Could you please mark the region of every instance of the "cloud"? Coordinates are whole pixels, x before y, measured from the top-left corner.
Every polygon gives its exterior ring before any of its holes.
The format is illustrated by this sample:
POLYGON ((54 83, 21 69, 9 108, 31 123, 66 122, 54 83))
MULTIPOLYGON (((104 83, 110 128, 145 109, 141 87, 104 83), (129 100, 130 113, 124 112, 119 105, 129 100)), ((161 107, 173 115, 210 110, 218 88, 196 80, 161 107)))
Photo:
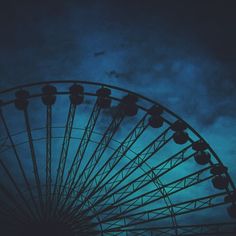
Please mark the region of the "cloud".
MULTIPOLYGON (((231 34, 232 28, 224 29, 230 20, 223 21, 218 26, 219 20, 215 21, 218 10, 210 15, 211 4, 200 4, 196 9, 194 4, 188 10, 181 4, 173 3, 171 8, 169 4, 159 3, 157 7, 153 1, 146 5, 142 5, 140 0, 135 6, 128 1, 115 1, 100 1, 96 4, 92 4, 86 1, 79 4, 74 1, 68 1, 68 3, 49 4, 46 8, 42 5, 36 7, 23 5, 8 11, 13 15, 7 23, 7 13, 2 24, 3 36, 0 43, 0 63, 1 89, 19 84, 40 81, 70 79, 87 80, 106 83, 129 89, 139 93, 159 102, 172 110, 182 117, 206 138, 228 166, 231 164, 235 141, 235 106, 236 96, 235 63, 233 53, 229 49, 233 43, 228 39, 231 34), (99 56, 94 56, 100 52, 99 56)), ((99 125, 100 130, 105 129, 107 124, 108 116, 114 115, 115 107, 102 113, 104 116, 99 125)), ((64 118, 64 112, 63 103, 58 102, 58 109, 62 115, 58 116, 58 120, 64 118)), ((119 131, 126 133, 126 129, 122 126, 119 131)), ((85 100, 87 104, 91 105, 89 100, 85 100)), ((236 172, 231 171, 234 177, 236 172)), ((129 120, 125 123, 130 125, 129 120)))
MULTIPOLYGON (((236 33, 225 24, 231 25, 232 17, 228 8, 224 9, 223 14, 229 13, 229 19, 221 15, 217 18, 217 13, 220 8, 221 4, 216 4, 218 8, 209 15, 205 14, 211 6, 209 3, 203 4, 205 8, 202 9, 202 4, 188 4, 183 8, 182 4, 173 3, 172 8, 167 4, 150 1, 144 6, 140 1, 134 6, 129 2, 112 3, 103 0, 100 4, 84 3, 78 4, 72 0, 66 4, 60 1, 57 5, 49 4, 45 7, 40 4, 36 7, 30 4, 18 6, 12 11, 9 7, 2 16, 7 27, 3 27, 3 37, 0 45, 2 52, 0 57, 1 65, 1 87, 5 88, 18 84, 43 80, 72 79, 99 81, 124 87, 148 96, 161 102, 184 117, 197 117, 200 125, 207 126, 211 125, 221 117, 235 117, 234 100, 235 102, 235 63, 229 55, 231 61, 217 57, 217 49, 212 51, 211 45, 205 45, 210 39, 224 31, 227 36, 231 32, 233 39, 236 33), (214 19, 222 21, 217 32, 215 24, 214 19), (106 52, 102 56, 94 57, 97 52, 106 52), (6 21, 8 14, 12 15, 9 21, 6 21), (206 34, 207 39, 203 42, 202 37, 206 34)), ((228 40, 221 36, 212 43, 220 50, 225 49, 228 54, 228 40)))

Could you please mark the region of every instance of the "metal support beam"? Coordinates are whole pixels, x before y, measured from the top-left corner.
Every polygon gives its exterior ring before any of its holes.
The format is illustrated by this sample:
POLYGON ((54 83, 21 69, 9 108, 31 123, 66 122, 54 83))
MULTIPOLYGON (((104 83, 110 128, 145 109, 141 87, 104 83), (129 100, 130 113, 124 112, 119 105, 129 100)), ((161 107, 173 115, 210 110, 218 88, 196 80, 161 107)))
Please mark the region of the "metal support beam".
POLYGON ((78 147, 74 158, 71 166, 67 174, 67 177, 63 188, 62 191, 65 195, 66 192, 66 196, 64 201, 62 205, 62 209, 71 195, 73 191, 73 187, 77 176, 86 150, 92 134, 96 124, 96 122, 100 113, 101 109, 101 108, 96 101, 91 114, 85 129, 80 143, 78 147), (69 188, 65 188, 66 185, 69 188))
MULTIPOLYGON (((120 225, 121 226, 114 227, 113 230, 126 229, 127 231, 131 227, 148 223, 162 220, 171 217, 168 207, 159 207, 161 208, 156 208, 151 210, 141 211, 143 212, 119 216, 114 219, 109 219, 101 220, 101 223, 104 224, 108 223, 110 224, 114 224, 115 223, 111 221, 116 221, 116 224, 120 224, 120 225), (123 225, 119 223, 122 220, 120 219, 125 219, 127 224, 123 225)), ((186 214, 192 212, 201 210, 226 204, 228 204, 223 201, 222 202, 222 197, 227 195, 227 192, 222 192, 220 193, 211 195, 204 197, 199 198, 190 200, 189 201, 181 202, 172 206, 174 210, 172 214, 176 216, 186 214)), ((109 226, 108 229, 110 228, 109 226)))
MULTIPOLYGON (((32 217, 29 212, 24 209, 24 208, 19 202, 14 195, 12 195, 5 186, 0 183, 0 192, 4 194, 8 202, 7 202, 6 206, 7 205, 11 203, 12 206, 11 207, 12 211, 10 213, 11 217, 12 215, 14 220, 15 219, 19 222, 25 222, 29 221, 32 217)), ((28 207, 27 204, 26 207, 28 207)))
POLYGON ((21 161, 14 142, 11 135, 7 124, 3 113, 1 109, 0 110, 0 117, 3 124, 9 140, 13 151, 21 174, 25 183, 27 191, 28 191, 31 199, 35 207, 36 212, 38 215, 39 217, 39 211, 38 206, 33 195, 33 193, 29 182, 27 178, 21 161))
MULTIPOLYGON (((123 182, 147 161, 156 153, 170 141, 172 137, 172 132, 170 132, 170 128, 168 128, 164 131, 148 145, 139 153, 133 158, 114 175, 109 178, 102 186, 100 186, 96 192, 93 192, 94 197, 93 202, 94 200, 94 205, 98 204, 102 202, 106 199, 109 194, 112 194, 112 191, 123 182), (99 191, 102 192, 105 187, 106 191, 106 195, 101 196, 100 198, 99 191), (94 194, 97 193, 97 195, 94 194)), ((92 193, 90 197, 91 199, 92 195, 92 193)), ((77 210, 77 206, 75 209, 77 210)))
POLYGON ((49 214, 51 206, 51 187, 52 183, 51 168, 52 149, 52 105, 47 105, 47 109, 46 124, 46 210, 47 214, 49 214))
MULTIPOLYGON (((191 148, 191 144, 190 146, 184 148, 184 149, 177 153, 172 156, 165 161, 158 165, 152 168, 146 172, 139 176, 134 178, 133 180, 117 189, 109 194, 106 193, 106 198, 103 198, 106 202, 103 202, 105 205, 108 200, 109 203, 109 199, 112 199, 116 201, 120 200, 125 198, 124 195, 127 197, 130 196, 130 193, 134 193, 139 190, 151 183, 159 180, 159 178, 163 176, 165 174, 173 169, 173 168, 191 158, 194 154, 188 155, 185 156, 186 152, 191 148), (172 165, 168 168, 166 166, 169 161, 172 165), (175 163, 172 162, 176 159, 175 163), (162 167, 165 166, 164 168, 162 167)), ((165 195, 164 191, 163 193, 163 197, 165 195)), ((104 193, 100 195, 103 197, 104 193)), ((100 196, 96 196, 97 199, 100 196)))
MULTIPOLYGON (((118 112, 108 127, 104 134, 102 138, 95 149, 95 150, 91 156, 91 157, 80 174, 75 183, 73 187, 73 189, 78 189, 79 192, 77 196, 78 197, 80 197, 83 192, 88 181, 92 173, 99 162, 102 156, 109 144, 112 138, 118 129, 121 123, 124 118, 124 115, 119 112, 118 112)), ((77 198, 76 198, 72 201, 71 206, 77 201, 77 198)))
MULTIPOLYGON (((218 236, 227 235, 232 236, 236 234, 236 230, 235 223, 233 222, 231 223, 204 224, 194 225, 183 225, 177 226, 178 231, 179 235, 192 235, 196 236, 209 235, 218 236)), ((144 235, 150 235, 171 236, 176 236, 175 230, 174 228, 170 226, 171 227, 139 227, 131 228, 128 230, 124 229, 116 230, 108 230, 107 229, 106 234, 115 235, 120 235, 124 233, 128 232, 134 235, 140 235, 140 233, 144 233, 144 235)))
POLYGON ((24 115, 26 127, 27 132, 28 136, 28 140, 30 149, 32 162, 33 166, 34 175, 36 186, 38 192, 39 200, 41 208, 42 211, 44 208, 42 193, 41 185, 39 176, 37 162, 35 152, 32 135, 31 130, 30 123, 28 115, 27 109, 24 109, 24 115))
POLYGON ((124 117, 125 116, 121 115, 118 114, 112 121, 108 128, 104 134, 104 135, 98 144, 94 152, 91 156, 88 162, 84 168, 80 175, 77 179, 75 184, 73 188, 79 189, 80 191, 84 189, 92 173, 99 162, 104 152, 108 146, 112 138, 118 129, 124 117))
POLYGON ((73 128, 74 116, 75 118, 76 105, 72 104, 70 104, 70 105, 67 117, 65 132, 63 141, 61 153, 58 166, 55 184, 53 194, 53 200, 56 200, 56 208, 58 204, 58 203, 60 200, 61 191, 63 182, 64 173, 66 161, 70 143, 72 128, 73 128))
POLYGON ((148 126, 147 115, 147 113, 137 124, 134 128, 119 146, 113 153, 106 161, 104 164, 97 172, 89 182, 84 189, 83 193, 84 193, 86 197, 83 202, 84 203, 91 192, 91 191, 95 191, 111 173, 112 171, 126 154, 141 135, 145 130, 148 126))
MULTIPOLYGON (((191 146, 191 145, 182 150, 178 153, 172 156, 165 161, 154 167, 147 172, 146 172, 142 175, 136 178, 132 181, 111 194, 110 193, 110 198, 107 198, 108 202, 111 198, 112 202, 113 203, 109 203, 109 207, 101 209, 101 213, 106 211, 107 209, 110 210, 114 209, 118 207, 115 203, 121 202, 120 206, 121 205, 129 204, 132 205, 132 202, 140 201, 143 202, 143 201, 142 197, 146 197, 145 196, 153 193, 155 196, 156 189, 150 191, 142 195, 140 195, 134 198, 135 199, 130 199, 124 202, 121 201, 129 197, 134 193, 151 183, 151 182, 159 180, 160 177, 164 175, 175 167, 186 161, 191 158, 194 154, 186 155, 185 155, 187 151, 191 146), (169 162, 170 166, 167 166, 169 162)), ((167 191, 162 191, 162 199, 164 197, 163 196, 167 196, 167 191)), ((164 190, 165 185, 162 185, 160 188, 164 190)), ((107 205, 107 203, 103 201, 103 205, 107 205)))
MULTIPOLYGON (((186 176, 164 185, 156 189, 151 190, 142 194, 134 195, 135 197, 129 199, 128 197, 135 193, 139 188, 133 189, 133 192, 131 188, 130 192, 126 191, 126 196, 118 199, 114 196, 115 201, 109 203, 109 207, 107 207, 101 210, 96 212, 96 214, 102 214, 105 219, 106 217, 110 219, 113 217, 115 218, 129 213, 144 207, 150 204, 158 201, 166 197, 174 194, 193 186, 208 180, 212 178, 212 175, 207 174, 210 166, 196 172, 186 176), (165 191, 163 194, 163 189, 165 191)), ((90 217, 97 217, 95 215, 90 217)))

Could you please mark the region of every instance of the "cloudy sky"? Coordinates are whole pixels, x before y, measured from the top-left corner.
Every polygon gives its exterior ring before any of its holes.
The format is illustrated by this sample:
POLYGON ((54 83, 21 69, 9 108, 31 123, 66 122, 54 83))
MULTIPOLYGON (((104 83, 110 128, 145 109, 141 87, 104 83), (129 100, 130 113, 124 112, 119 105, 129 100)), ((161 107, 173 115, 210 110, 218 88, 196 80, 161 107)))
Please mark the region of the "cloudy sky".
MULTIPOLYGON (((99 81, 128 88, 158 101, 175 112, 187 121, 205 137, 227 165, 234 161, 236 154, 234 149, 236 124, 236 111, 235 107, 236 97, 235 61, 236 57, 236 30, 235 26, 236 18, 233 1, 161 1, 125 1, 102 0, 98 1, 52 1, 35 4, 23 1, 11 1, 7 4, 1 3, 0 25, 1 29, 0 46, 0 68, 1 78, 0 82, 1 90, 18 84, 40 81, 65 79, 74 79, 99 81)), ((236 177, 236 167, 231 170, 236 177)))
POLYGON ((235 149, 236 137, 236 46, 236 16, 233 1, 182 1, 132 0, 66 1, 40 1, 36 4, 29 1, 9 1, 7 5, 1 3, 0 12, 0 90, 18 85, 41 81, 56 80, 84 80, 107 83, 132 90, 159 102, 180 116, 199 132, 209 143, 225 164, 230 167, 229 172, 236 181, 235 149))
MULTIPOLYGON (((1 6, 0 23, 1 30, 0 45, 0 70, 1 76, 0 85, 2 89, 24 83, 49 80, 72 79, 98 81, 127 88, 140 93, 160 102, 179 115, 195 128, 211 145, 216 152, 228 166, 235 161, 236 153, 234 147, 235 142, 236 118, 235 104, 236 100, 235 55, 236 30, 235 26, 236 18, 233 2, 227 1, 161 1, 125 1, 101 0, 99 1, 53 1, 35 4, 18 1, 11 1, 7 4, 1 6)), ((230 171, 232 175, 236 177, 236 167, 232 167, 230 171)))

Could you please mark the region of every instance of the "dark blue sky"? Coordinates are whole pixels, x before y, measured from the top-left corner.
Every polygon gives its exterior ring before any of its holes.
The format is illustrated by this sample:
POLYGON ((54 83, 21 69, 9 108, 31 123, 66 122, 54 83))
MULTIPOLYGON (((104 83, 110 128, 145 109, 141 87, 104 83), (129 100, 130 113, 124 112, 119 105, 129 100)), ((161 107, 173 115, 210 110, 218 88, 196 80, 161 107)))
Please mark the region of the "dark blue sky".
MULTIPOLYGON (((124 87, 141 93, 162 103, 185 119, 205 137, 227 165, 235 162, 235 149, 236 111, 235 107, 236 97, 235 91, 236 87, 236 46, 236 16, 233 1, 137 1, 122 1, 103 0, 99 1, 40 1, 40 3, 20 1, 10 1, 6 4, 1 2, 0 25, 1 29, 0 44, 0 57, 1 89, 24 83, 46 80, 73 79, 99 81, 124 87)), ((236 169, 234 166, 231 170, 232 175, 236 176, 236 169)))

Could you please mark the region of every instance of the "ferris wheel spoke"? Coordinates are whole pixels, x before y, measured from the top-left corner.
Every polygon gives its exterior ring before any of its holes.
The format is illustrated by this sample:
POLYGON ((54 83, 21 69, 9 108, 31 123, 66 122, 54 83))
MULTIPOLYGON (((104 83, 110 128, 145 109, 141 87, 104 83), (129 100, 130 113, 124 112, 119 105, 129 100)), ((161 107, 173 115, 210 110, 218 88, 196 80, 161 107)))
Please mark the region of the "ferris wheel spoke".
POLYGON ((124 118, 124 115, 118 112, 116 116, 115 116, 107 129, 104 134, 103 137, 98 144, 96 148, 85 167, 81 173, 80 177, 77 180, 75 184, 75 188, 78 188, 79 190, 84 192, 84 188, 86 185, 92 173, 97 165, 101 159, 103 154, 108 146, 112 138, 115 134, 124 118))
POLYGON ((109 197, 114 189, 117 187, 139 168, 149 159, 163 147, 171 140, 172 136, 171 134, 167 135, 169 133, 170 129, 168 128, 160 135, 155 139, 145 148, 133 158, 124 166, 113 176, 107 181, 96 191, 97 195, 93 194, 95 199, 94 200, 95 204, 99 204, 109 197), (99 191, 99 189, 101 193, 104 189, 105 191, 107 193, 100 198, 99 191))
MULTIPOLYGON (((158 179, 165 174, 170 171, 174 168, 188 160, 193 157, 194 154, 190 154, 186 155, 186 153, 191 146, 192 145, 190 145, 186 147, 178 153, 172 156, 163 162, 148 171, 149 172, 152 173, 152 177, 150 177, 149 176, 148 181, 156 179, 158 179)), ((143 177, 146 178, 146 173, 145 175, 141 175, 141 176, 136 178, 136 180, 139 182, 135 183, 135 181, 133 181, 133 185, 130 183, 124 186, 124 187, 134 189, 138 188, 140 189, 144 186, 146 186, 146 183, 144 183, 139 179, 143 177)), ((127 191, 120 189, 116 192, 119 193, 120 197, 127 191)), ((114 198, 115 194, 114 192, 111 196, 114 201, 115 201, 119 200, 114 198)), ((147 174, 148 175, 150 173, 147 173, 147 174)))
POLYGON ((187 225, 183 226, 179 226, 178 229, 179 234, 185 234, 200 235, 198 236, 206 234, 207 235, 214 235, 218 236, 225 235, 234 235, 236 232, 235 223, 219 223, 217 224, 211 224, 193 225, 189 226, 187 225))
POLYGON ((87 194, 91 192, 91 190, 96 191, 96 190, 112 171, 114 168, 125 155, 127 152, 131 147, 137 140, 145 130, 148 126, 147 119, 147 114, 145 114, 145 116, 139 121, 135 127, 124 140, 108 159, 100 169, 94 175, 94 176, 84 188, 84 192, 87 194))
MULTIPOLYGON (((214 235, 218 236, 223 235, 232 235, 236 232, 235 223, 219 223, 217 224, 209 224, 189 225, 183 225, 177 226, 178 234, 181 235, 214 235)), ((104 232, 107 233, 115 233, 119 232, 120 234, 128 232, 129 233, 134 232, 135 234, 141 231, 145 233, 150 233, 150 235, 176 235, 175 230, 173 227, 154 227, 150 226, 152 227, 136 227, 128 229, 122 229, 112 230, 114 229, 109 230, 109 229, 104 232)))
MULTIPOLYGON (((123 198, 109 204, 110 205, 106 208, 96 212, 96 214, 104 214, 105 211, 108 217, 115 214, 115 218, 120 215, 124 215, 133 211, 139 210, 146 206, 150 204, 158 201, 164 198, 184 190, 188 188, 198 184, 206 181, 212 178, 212 175, 206 175, 206 173, 211 167, 207 167, 196 172, 164 185, 156 189, 151 190, 142 194, 140 194, 130 199, 128 197, 133 195, 135 191, 132 191, 123 198), (114 212, 118 210, 120 212, 114 212), (127 198, 128 200, 124 200, 127 198)), ((95 217, 96 216, 90 216, 95 217)))
POLYGON ((33 164, 33 168, 35 180, 36 185, 39 197, 39 201, 41 206, 41 209, 44 209, 43 204, 42 192, 40 180, 38 170, 37 162, 35 152, 32 135, 31 130, 30 123, 28 115, 28 113, 27 109, 24 109, 24 115, 27 132, 28 136, 28 140, 31 154, 31 159, 33 164))
MULTIPOLYGON (((17 200, 16 197, 9 191, 8 190, 5 186, 0 183, 0 192, 6 197, 9 202, 10 200, 12 207, 11 205, 12 212, 11 210, 10 214, 14 213, 15 214, 15 218, 17 218, 21 221, 24 222, 26 219, 26 221, 33 217, 34 219, 34 216, 31 210, 28 206, 24 201, 23 199, 23 201, 26 206, 26 208, 28 208, 28 212, 20 203, 18 198, 17 200), (18 217, 18 213, 20 216, 20 217, 18 217), (21 215, 23 213, 22 217, 21 215)), ((6 206, 8 205, 7 203, 6 206)))
MULTIPOLYGON (((93 222, 89 221, 89 216, 88 218, 87 214, 80 215, 72 214, 74 215, 70 215, 69 218, 72 219, 68 221, 68 217, 66 220, 62 218, 59 218, 61 221, 69 225, 76 230, 77 227, 79 231, 79 235, 85 228, 91 230, 92 228, 92 235, 94 235, 99 234, 100 236, 101 231, 97 229, 92 227, 92 223, 93 222)), ((100 216, 99 215, 96 219, 96 223, 97 221, 98 223, 102 220, 100 220, 100 216)), ((94 213, 95 213, 96 209, 94 208, 90 211, 94 213)), ((86 204, 91 205, 91 202, 87 201, 86 204)))
MULTIPOLYGON (((79 191, 78 196, 81 196, 82 193, 84 193, 85 186, 95 167, 96 167, 102 156, 109 143, 119 127, 124 117, 124 115, 118 112, 117 114, 112 121, 106 131, 103 137, 100 141, 91 157, 84 168, 79 177, 76 181, 74 187, 74 189, 78 189, 79 191)), ((74 201, 73 200, 71 204, 72 206, 77 199, 76 197, 74 201)))
MULTIPOLYGON (((14 227, 15 226, 16 226, 20 223, 25 223, 24 219, 20 216, 17 215, 16 208, 15 209, 10 206, 9 205, 6 201, 4 201, 0 200, 0 217, 2 217, 5 222, 10 225, 14 227)), ((0 183, 0 191, 2 190, 1 185, 0 183)))
MULTIPOLYGON (((90 199, 94 194, 96 199, 97 200, 93 200, 94 204, 95 205, 99 204, 105 200, 106 200, 108 195, 119 185, 124 181, 134 172, 139 168, 149 159, 163 147, 172 139, 172 135, 170 131, 170 128, 168 128, 164 131, 148 145, 139 153, 133 158, 124 166, 113 176, 101 186, 98 189, 95 193, 91 194, 90 195, 88 199, 90 199), (106 195, 102 194, 101 198, 100 195, 95 195, 100 189, 100 193, 103 189, 104 188, 106 192, 106 195)), ((80 209, 80 206, 76 206, 72 211, 72 213, 80 209)), ((67 209, 67 210, 71 210, 72 205, 70 205, 67 209)), ((92 206, 87 209, 86 210, 90 210, 92 206)))
POLYGON ((8 137, 5 137, 1 139, 0 148, 0 153, 4 147, 9 147, 11 146, 7 145, 8 137))
MULTIPOLYGON (((226 196, 227 192, 222 192, 220 193, 211 195, 204 197, 198 198, 172 205, 173 212, 171 213, 176 216, 191 213, 197 211, 203 210, 212 207, 214 207, 226 204, 228 204, 223 201, 222 200, 222 196, 226 196)), ((102 220, 102 224, 110 221, 114 221, 118 222, 122 219, 126 218, 126 225, 122 225, 119 227, 117 227, 117 229, 121 228, 128 229, 131 227, 138 225, 144 224, 161 220, 171 217, 168 207, 160 207, 162 208, 158 208, 138 213, 131 214, 119 216, 114 219, 114 218, 102 220)))
MULTIPOLYGON (((100 113, 101 109, 97 101, 96 101, 91 114, 90 116, 84 132, 80 143, 78 147, 71 166, 68 172, 66 180, 64 184, 64 186, 69 186, 68 187, 67 191, 66 189, 67 195, 68 196, 64 199, 68 199, 71 195, 73 191, 74 182, 75 182, 77 176, 86 150, 97 121, 98 117, 100 113)), ((67 203, 63 202, 62 206, 63 206, 67 203)), ((65 191, 65 187, 63 189, 63 191, 65 191)))
POLYGON ((5 164, 4 164, 3 160, 0 160, 0 165, 3 169, 11 182, 14 187, 16 191, 19 195, 29 212, 30 212, 31 216, 35 217, 35 215, 30 206, 29 203, 24 196, 24 195, 17 184, 15 180, 11 174, 9 170, 5 164))
POLYGON ((48 211, 51 204, 50 205, 51 199, 51 191, 52 179, 51 172, 52 152, 52 105, 47 105, 46 126, 46 210, 48 211))
POLYGON ((1 199, 0 202, 0 213, 1 211, 0 216, 1 218, 3 214, 3 217, 7 217, 7 216, 11 215, 12 211, 12 210, 8 205, 7 203, 2 201, 1 199))
POLYGON ((72 164, 71 169, 69 173, 68 174, 68 178, 67 182, 70 187, 72 187, 74 183, 80 176, 77 178, 76 178, 82 161, 84 157, 85 152, 87 148, 90 138, 93 132, 99 115, 101 110, 101 108, 98 104, 98 102, 96 102, 93 109, 87 124, 82 138, 80 144, 78 148, 72 164), (72 174, 70 176, 69 174, 70 172, 72 174))
POLYGON ((74 104, 70 104, 69 111, 68 111, 66 124, 63 142, 58 166, 56 178, 55 185, 52 198, 55 199, 56 203, 56 207, 54 208, 57 208, 58 203, 60 200, 61 190, 63 181, 63 177, 65 169, 66 159, 67 161, 67 156, 69 148, 71 136, 75 114, 76 109, 76 105, 74 104))
MULTIPOLYGON (((126 198, 122 196, 127 192, 130 193, 134 193, 139 190, 146 186, 154 181, 158 180, 160 177, 164 175, 175 167, 183 163, 192 157, 195 154, 186 155, 185 157, 186 152, 190 149, 191 145, 189 145, 177 153, 173 155, 165 161, 158 165, 145 172, 141 175, 133 179, 133 180, 111 193, 107 196, 107 198, 108 202, 110 198, 115 199, 115 201, 119 201, 122 198, 126 198), (117 195, 119 198, 114 197, 117 195)), ((127 197, 131 194, 129 194, 125 196, 127 197)))
MULTIPOLYGON (((166 131, 165 131, 156 139, 132 159, 113 176, 105 183, 98 189, 101 192, 105 190, 106 194, 107 195, 100 199, 98 199, 97 203, 101 202, 105 199, 112 194, 113 189, 114 190, 122 183, 132 174, 139 168, 149 159, 155 154, 163 147, 172 139, 172 136, 168 137, 166 137, 169 130, 168 128, 166 131)), ((93 199, 97 199, 96 195, 95 194, 93 199)), ((97 193, 99 193, 98 190, 97 193)))
POLYGON ((11 135, 8 127, 4 116, 2 111, 0 108, 0 114, 1 120, 3 124, 7 134, 9 140, 11 144, 12 149, 16 158, 16 160, 18 164, 20 171, 21 174, 24 180, 27 190, 28 191, 32 201, 38 214, 39 214, 39 210, 37 204, 33 195, 33 193, 29 182, 26 176, 26 174, 23 167, 22 163, 20 159, 20 157, 16 149, 16 147, 11 135))

